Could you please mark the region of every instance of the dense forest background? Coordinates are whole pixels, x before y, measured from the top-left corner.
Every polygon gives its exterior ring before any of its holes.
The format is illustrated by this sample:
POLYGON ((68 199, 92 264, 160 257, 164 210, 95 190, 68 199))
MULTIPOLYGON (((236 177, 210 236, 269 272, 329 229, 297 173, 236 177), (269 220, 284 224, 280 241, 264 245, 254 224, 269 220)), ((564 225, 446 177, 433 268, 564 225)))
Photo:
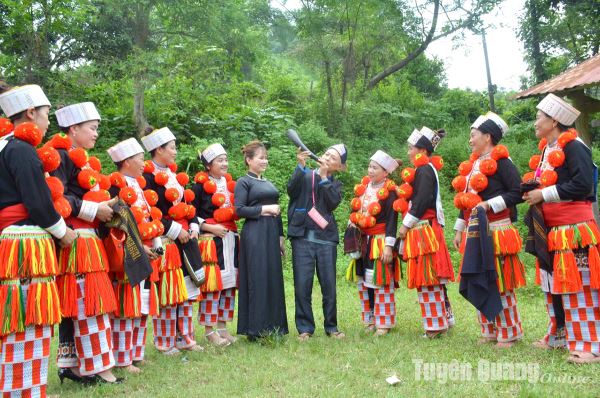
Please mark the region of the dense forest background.
MULTIPOLYGON (((101 157, 108 172, 112 168, 104 149, 127 137, 139 135, 147 125, 171 127, 179 139, 179 167, 193 174, 201 168, 196 152, 215 140, 224 144, 230 153, 232 174, 237 177, 244 172, 239 148, 252 138, 269 142, 271 166, 267 174, 282 190, 295 164, 295 150, 284 137, 287 128, 296 128, 309 147, 317 152, 340 140, 349 146, 349 172, 340 177, 346 185, 345 195, 350 199, 353 185, 366 171, 369 156, 379 148, 406 160, 406 138, 415 127, 445 128, 450 134, 438 148, 447 163, 441 174, 446 211, 453 214, 450 183, 459 162, 468 156, 468 125, 480 114, 489 110, 488 93, 447 88, 443 62, 426 56, 427 45, 442 37, 451 37, 460 46, 464 31, 481 32, 481 17, 502 6, 502 0, 416 0, 301 0, 298 8, 288 9, 285 1, 251 0, 130 0, 50 0, 42 1, 0 0, 0 77, 10 84, 41 83, 56 108, 73 102, 94 101, 102 114, 101 134, 95 154, 101 157)), ((540 82, 599 52, 600 42, 600 1, 524 0, 518 33, 525 49, 529 72, 523 79, 523 88, 540 82)), ((512 127, 505 141, 522 173, 527 172, 527 163, 536 146, 532 125, 537 100, 513 101, 508 92, 495 92, 496 109, 512 127)), ((343 205, 337 217, 345 218, 349 209, 343 205)), ((499 56, 494 63, 510 62, 499 56)))

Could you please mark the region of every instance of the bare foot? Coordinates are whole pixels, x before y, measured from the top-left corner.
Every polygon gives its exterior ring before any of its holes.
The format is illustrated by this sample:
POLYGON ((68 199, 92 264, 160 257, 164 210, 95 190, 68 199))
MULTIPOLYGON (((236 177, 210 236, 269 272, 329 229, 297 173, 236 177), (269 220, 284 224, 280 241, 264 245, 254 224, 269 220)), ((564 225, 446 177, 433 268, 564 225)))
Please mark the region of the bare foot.
POLYGON ((141 373, 141 369, 132 364, 124 367, 123 368, 123 369, 133 374, 137 374, 141 373))

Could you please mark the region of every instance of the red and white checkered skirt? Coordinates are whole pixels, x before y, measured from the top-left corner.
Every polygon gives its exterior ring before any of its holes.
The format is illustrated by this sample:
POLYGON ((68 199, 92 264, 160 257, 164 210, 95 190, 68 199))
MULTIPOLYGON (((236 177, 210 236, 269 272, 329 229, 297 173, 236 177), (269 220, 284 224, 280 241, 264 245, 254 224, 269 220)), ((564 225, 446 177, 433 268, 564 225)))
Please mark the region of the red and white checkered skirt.
POLYGON ((523 335, 522 326, 518 309, 516 296, 513 290, 508 290, 500 294, 503 309, 493 322, 490 322, 481 312, 477 311, 478 319, 481 329, 483 337, 494 338, 499 342, 509 342, 521 339, 523 335))
POLYGON ((391 281, 390 285, 374 289, 374 310, 373 308, 374 323, 376 328, 386 328, 388 329, 394 327, 396 323, 396 316, 394 286, 394 282, 391 281))
POLYGON ((448 329, 448 322, 443 285, 433 285, 431 286, 425 286, 417 287, 418 298, 421 309, 424 329, 427 331, 442 331, 448 329))
POLYGON ((570 351, 589 352, 600 356, 600 290, 590 288, 590 273, 589 268, 579 268, 583 287, 583 290, 576 293, 566 294, 562 295, 565 314, 565 323, 567 346, 570 351))
POLYGON ((361 308, 361 318, 364 325, 367 326, 374 325, 373 312, 370 304, 368 292, 368 288, 365 286, 363 277, 359 277, 357 284, 358 291, 361 308))
POLYGON ((52 326, 26 326, 24 331, 10 334, 1 338, 0 369, 0 390, 4 397, 45 397, 48 372, 48 367, 52 330, 52 326))
POLYGON ((115 317, 111 318, 113 346, 113 355, 115 359, 115 366, 122 367, 128 366, 132 364, 133 335, 134 319, 132 318, 120 318, 115 317))
POLYGON ((133 343, 132 352, 132 357, 133 361, 141 361, 144 359, 145 351, 146 340, 147 322, 147 316, 143 315, 142 317, 136 318, 133 319, 133 330, 132 345, 133 343))
POLYGON ((188 349, 196 345, 193 317, 193 302, 189 301, 185 301, 185 302, 177 306, 177 336, 176 347, 179 349, 188 349))
POLYGON ((161 307, 157 316, 153 317, 153 323, 154 345, 160 351, 167 351, 174 347, 175 347, 175 341, 177 333, 177 305, 172 306, 161 307))

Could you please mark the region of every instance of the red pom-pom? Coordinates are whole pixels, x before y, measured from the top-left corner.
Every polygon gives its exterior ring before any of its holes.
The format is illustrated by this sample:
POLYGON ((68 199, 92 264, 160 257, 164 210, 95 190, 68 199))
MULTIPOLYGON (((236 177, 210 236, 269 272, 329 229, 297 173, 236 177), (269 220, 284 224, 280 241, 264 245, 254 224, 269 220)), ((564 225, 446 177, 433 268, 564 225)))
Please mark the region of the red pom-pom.
POLYGON ((184 201, 189 204, 190 203, 195 200, 195 194, 191 189, 188 189, 184 190, 184 201))
POLYGON ((224 194, 220 193, 216 193, 212 196, 211 200, 212 204, 218 207, 221 207, 226 202, 226 198, 224 194))
POLYGON ((148 173, 153 174, 155 170, 155 168, 154 163, 150 160, 146 160, 144 163, 144 173, 148 173))
POLYGON ((192 205, 188 205, 187 210, 186 218, 189 220, 193 219, 195 217, 196 213, 196 208, 192 205))
POLYGON ((67 134, 61 132, 56 134, 52 137, 48 143, 48 145, 49 145, 56 149, 61 149, 70 150, 72 146, 72 142, 68 136, 67 134))
POLYGON ((458 167, 458 171, 461 176, 467 176, 471 171, 473 167, 473 163, 470 161, 464 161, 460 163, 458 167))
POLYGON ((145 216, 144 212, 142 208, 138 206, 134 206, 130 208, 130 209, 135 219, 138 224, 143 222, 145 220, 145 216))
POLYGON ((100 189, 104 190, 108 190, 110 188, 111 184, 110 178, 108 176, 101 174, 97 174, 97 175, 99 179, 99 185, 100 189))
POLYGON ((351 201, 350 206, 353 212, 354 211, 358 211, 360 210, 362 206, 362 202, 360 198, 353 198, 351 201))
POLYGON ((457 209, 462 210, 464 209, 464 204, 463 206, 464 201, 463 197, 467 194, 463 192, 459 192, 455 195, 454 200, 454 205, 457 209))
POLYGON ((541 155, 537 154, 532 156, 531 157, 528 164, 530 170, 536 170, 539 164, 541 159, 541 155))
POLYGON ((553 170, 546 170, 541 174, 540 179, 540 183, 545 187, 551 186, 556 184, 558 177, 557 173, 553 170))
POLYGON ((55 209, 59 215, 65 219, 66 219, 71 215, 72 209, 70 204, 67 199, 62 196, 54 200, 53 203, 55 209))
POLYGON ((232 180, 231 180, 227 182, 227 188, 229 192, 234 193, 236 184, 236 181, 232 180))
POLYGON ((164 226, 161 221, 157 220, 153 222, 157 228, 157 232, 156 236, 161 236, 163 235, 165 231, 164 226))
POLYGON ((362 218, 362 214, 357 212, 354 212, 350 214, 349 219, 353 224, 358 225, 361 218, 362 218))
POLYGON ((161 220, 163 215, 162 211, 159 208, 152 206, 150 212, 150 213, 152 220, 161 220))
POLYGON ((478 195, 471 192, 465 194, 464 199, 465 197, 465 208, 468 209, 472 209, 478 204, 482 201, 481 197, 478 195))
POLYGON ((539 142, 538 144, 538 148, 541 152, 545 148, 547 144, 547 140, 546 138, 542 138, 539 142))
POLYGON ((64 186, 61 181, 57 177, 49 176, 50 177, 46 177, 46 182, 50 190, 51 196, 53 201, 59 198, 59 197, 63 196, 64 192, 64 186))
POLYGON ((486 189, 488 185, 488 180, 486 176, 481 173, 477 173, 473 175, 472 176, 469 182, 470 189, 471 188, 477 192, 480 192, 486 189))
POLYGON ((411 185, 407 183, 402 183, 397 189, 397 195, 401 198, 405 199, 406 200, 410 199, 413 194, 413 189, 411 185))
POLYGON ((126 203, 131 206, 132 205, 137 201, 137 195, 134 189, 130 187, 125 187, 121 189, 119 193, 119 197, 126 203))
POLYGON ((370 215, 374 216, 378 215, 381 211, 381 205, 377 202, 373 202, 367 207, 367 211, 370 215))
POLYGON ((577 133, 575 129, 570 128, 570 129, 565 132, 560 134, 557 140, 558 146, 562 149, 564 149, 567 144, 577 138, 577 133))
POLYGON ((59 167, 61 159, 58 151, 49 145, 45 145, 40 148, 37 151, 38 156, 42 162, 43 166, 44 172, 51 172, 55 170, 59 167))
POLYGON ((194 182, 198 184, 203 184, 210 179, 207 173, 205 172, 199 172, 195 175, 194 180, 194 182))
POLYGON ((190 179, 188 175, 184 172, 181 172, 176 175, 176 178, 179 184, 184 187, 188 184, 190 179))
POLYGON ((169 175, 165 172, 161 172, 163 171, 159 172, 155 175, 155 181, 158 185, 163 186, 164 186, 168 183, 169 179, 169 175))
POLYGON ((403 198, 399 198, 393 202, 393 208, 396 212, 401 213, 405 213, 408 209, 408 202, 403 198))
POLYGON ((376 221, 375 217, 374 217, 370 215, 362 217, 359 221, 359 226, 364 229, 367 228, 371 228, 375 226, 376 225, 376 221))
POLYGON ((88 160, 88 163, 90 167, 94 170, 98 172, 100 172, 102 167, 100 160, 96 157, 94 156, 90 156, 88 160))
POLYGON ((363 195, 365 193, 367 186, 363 184, 357 184, 354 186, 354 190, 355 196, 359 197, 363 195))
POLYGON ((4 118, 0 118, 0 137, 4 136, 12 132, 14 128, 14 126, 12 122, 8 119, 4 118))
POLYGON ((467 180, 465 176, 459 175, 452 180, 452 186, 456 192, 462 192, 466 189, 467 180))
POLYGON ((203 189, 206 193, 210 194, 214 194, 217 190, 217 186, 215 182, 211 180, 207 180, 203 185, 203 189))
POLYGON ((158 194, 153 190, 149 189, 144 191, 144 196, 146 200, 147 203, 151 206, 155 206, 157 203, 159 199, 158 194))
POLYGON ((89 190, 96 186, 99 181, 98 177, 98 173, 93 170, 89 169, 85 169, 80 171, 77 177, 78 182, 80 186, 84 189, 89 190))
POLYGON ((19 139, 26 142, 35 147, 36 147, 41 143, 43 136, 42 132, 35 123, 30 122, 26 122, 19 125, 14 128, 14 136, 19 139))
POLYGON ((114 172, 109 175, 109 178, 112 185, 118 188, 124 188, 126 185, 126 181, 124 176, 119 172, 114 172))
POLYGON ((381 188, 376 191, 376 198, 377 196, 378 200, 386 200, 389 196, 389 190, 384 187, 381 188))
POLYGON ((230 221, 234 219, 234 213, 233 208, 229 207, 230 208, 220 208, 216 209, 213 213, 213 217, 217 223, 221 223, 230 221))
POLYGON ((397 187, 394 181, 388 178, 384 184, 384 188, 388 190, 388 191, 392 191, 396 190, 397 187))
POLYGON ((478 159, 480 155, 476 153, 474 153, 474 152, 470 154, 469 159, 470 162, 473 163, 478 159))
POLYGON ((110 200, 111 199, 110 194, 108 191, 104 190, 99 190, 95 191, 90 191, 85 194, 84 194, 82 199, 85 200, 98 203, 110 200))
POLYGON ((529 172, 528 172, 522 177, 522 181, 524 182, 528 182, 535 179, 535 172, 531 171, 529 172))
POLYGON ((168 168, 172 171, 170 172, 176 173, 178 168, 177 164, 176 163, 172 163, 168 165, 168 168))
POLYGON ((409 168, 404 168, 401 173, 401 177, 403 181, 410 184, 411 183, 414 181, 415 173, 415 169, 413 168, 407 167, 409 168))
POLYGON ((69 151, 69 157, 77 168, 81 168, 87 164, 89 159, 87 152, 84 148, 76 148, 69 151))
POLYGON ((367 185, 369 184, 370 180, 371 179, 367 176, 363 176, 361 180, 361 184, 366 186, 367 185))
POLYGON ((227 173, 226 172, 224 176, 227 182, 229 182, 233 180, 232 176, 230 175, 232 174, 227 173))
POLYGON ((496 145, 491 152, 491 158, 497 161, 504 158, 508 158, 509 156, 509 152, 506 146, 505 146, 501 144, 500 145, 496 145))
POLYGON ((432 163, 436 170, 438 170, 438 171, 442 169, 444 165, 444 162, 442 157, 438 155, 435 155, 430 158, 430 162, 432 163))
POLYGON ((564 164, 565 160, 565 155, 563 151, 561 150, 557 150, 550 152, 548 156, 548 162, 552 167, 556 168, 560 167, 564 164))
POLYGON ((173 202, 177 201, 180 197, 180 195, 179 191, 175 188, 168 188, 165 192, 165 199, 168 201, 173 202))
POLYGON ((482 161, 481 161, 479 165, 480 172, 485 175, 487 176, 491 176, 495 174, 497 170, 497 164, 496 160, 492 159, 486 159, 482 161))
POLYGON ((139 186, 142 190, 145 189, 147 183, 145 178, 143 176, 139 176, 135 178, 139 186))
POLYGON ((422 153, 419 153, 415 155, 414 160, 414 166, 416 167, 420 167, 428 164, 429 162, 429 157, 426 155, 422 153))
POLYGON ((178 204, 171 207, 168 212, 169 216, 174 220, 178 220, 182 219, 186 217, 188 212, 188 205, 182 202, 178 203, 178 204))
POLYGON ((156 236, 156 232, 154 223, 149 222, 139 222, 138 227, 141 239, 145 241, 152 239, 156 236))

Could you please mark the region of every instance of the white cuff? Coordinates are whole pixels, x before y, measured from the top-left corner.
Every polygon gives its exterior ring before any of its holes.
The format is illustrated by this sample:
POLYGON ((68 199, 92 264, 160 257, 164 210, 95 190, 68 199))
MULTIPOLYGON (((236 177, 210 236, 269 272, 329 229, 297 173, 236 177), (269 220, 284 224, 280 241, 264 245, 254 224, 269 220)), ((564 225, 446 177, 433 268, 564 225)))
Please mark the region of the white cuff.
POLYGON ((62 239, 66 233, 67 229, 66 230, 67 227, 65 222, 63 218, 61 217, 58 222, 57 222, 53 225, 49 227, 45 228, 45 230, 56 238, 58 239, 62 239))
POLYGON ((170 228, 169 229, 165 235, 167 237, 171 239, 172 240, 176 240, 178 237, 182 229, 182 225, 175 221, 173 221, 170 228))
POLYGON ((556 185, 551 185, 553 186, 546 187, 542 189, 542 193, 544 201, 545 202, 558 202, 561 200, 559 195, 557 191, 556 185))
POLYGON ((507 207, 505 202, 501 195, 499 195, 495 197, 487 200, 487 201, 494 213, 498 213, 506 209, 507 207))
POLYGON ((454 228, 454 231, 458 231, 463 232, 466 228, 466 224, 467 224, 465 220, 460 218, 457 218, 455 222, 454 228))
POLYGON ((409 213, 407 213, 406 216, 404 216, 402 224, 406 227, 410 229, 411 228, 420 220, 409 213))
POLYGON ((207 221, 201 217, 197 216, 196 219, 198 225, 199 231, 202 231, 202 224, 203 224, 207 221))
POLYGON ((84 200, 83 199, 80 211, 77 217, 85 221, 92 222, 93 222, 96 216, 98 209, 98 203, 84 200))
POLYGON ((385 246, 389 246, 393 247, 394 246, 396 242, 396 238, 394 237, 385 237, 385 246))
POLYGON ((157 249, 162 247, 162 241, 160 237, 156 237, 152 239, 152 248, 157 249))
POLYGON ((196 223, 190 223, 189 226, 189 232, 194 232, 199 233, 200 231, 199 225, 196 223))

